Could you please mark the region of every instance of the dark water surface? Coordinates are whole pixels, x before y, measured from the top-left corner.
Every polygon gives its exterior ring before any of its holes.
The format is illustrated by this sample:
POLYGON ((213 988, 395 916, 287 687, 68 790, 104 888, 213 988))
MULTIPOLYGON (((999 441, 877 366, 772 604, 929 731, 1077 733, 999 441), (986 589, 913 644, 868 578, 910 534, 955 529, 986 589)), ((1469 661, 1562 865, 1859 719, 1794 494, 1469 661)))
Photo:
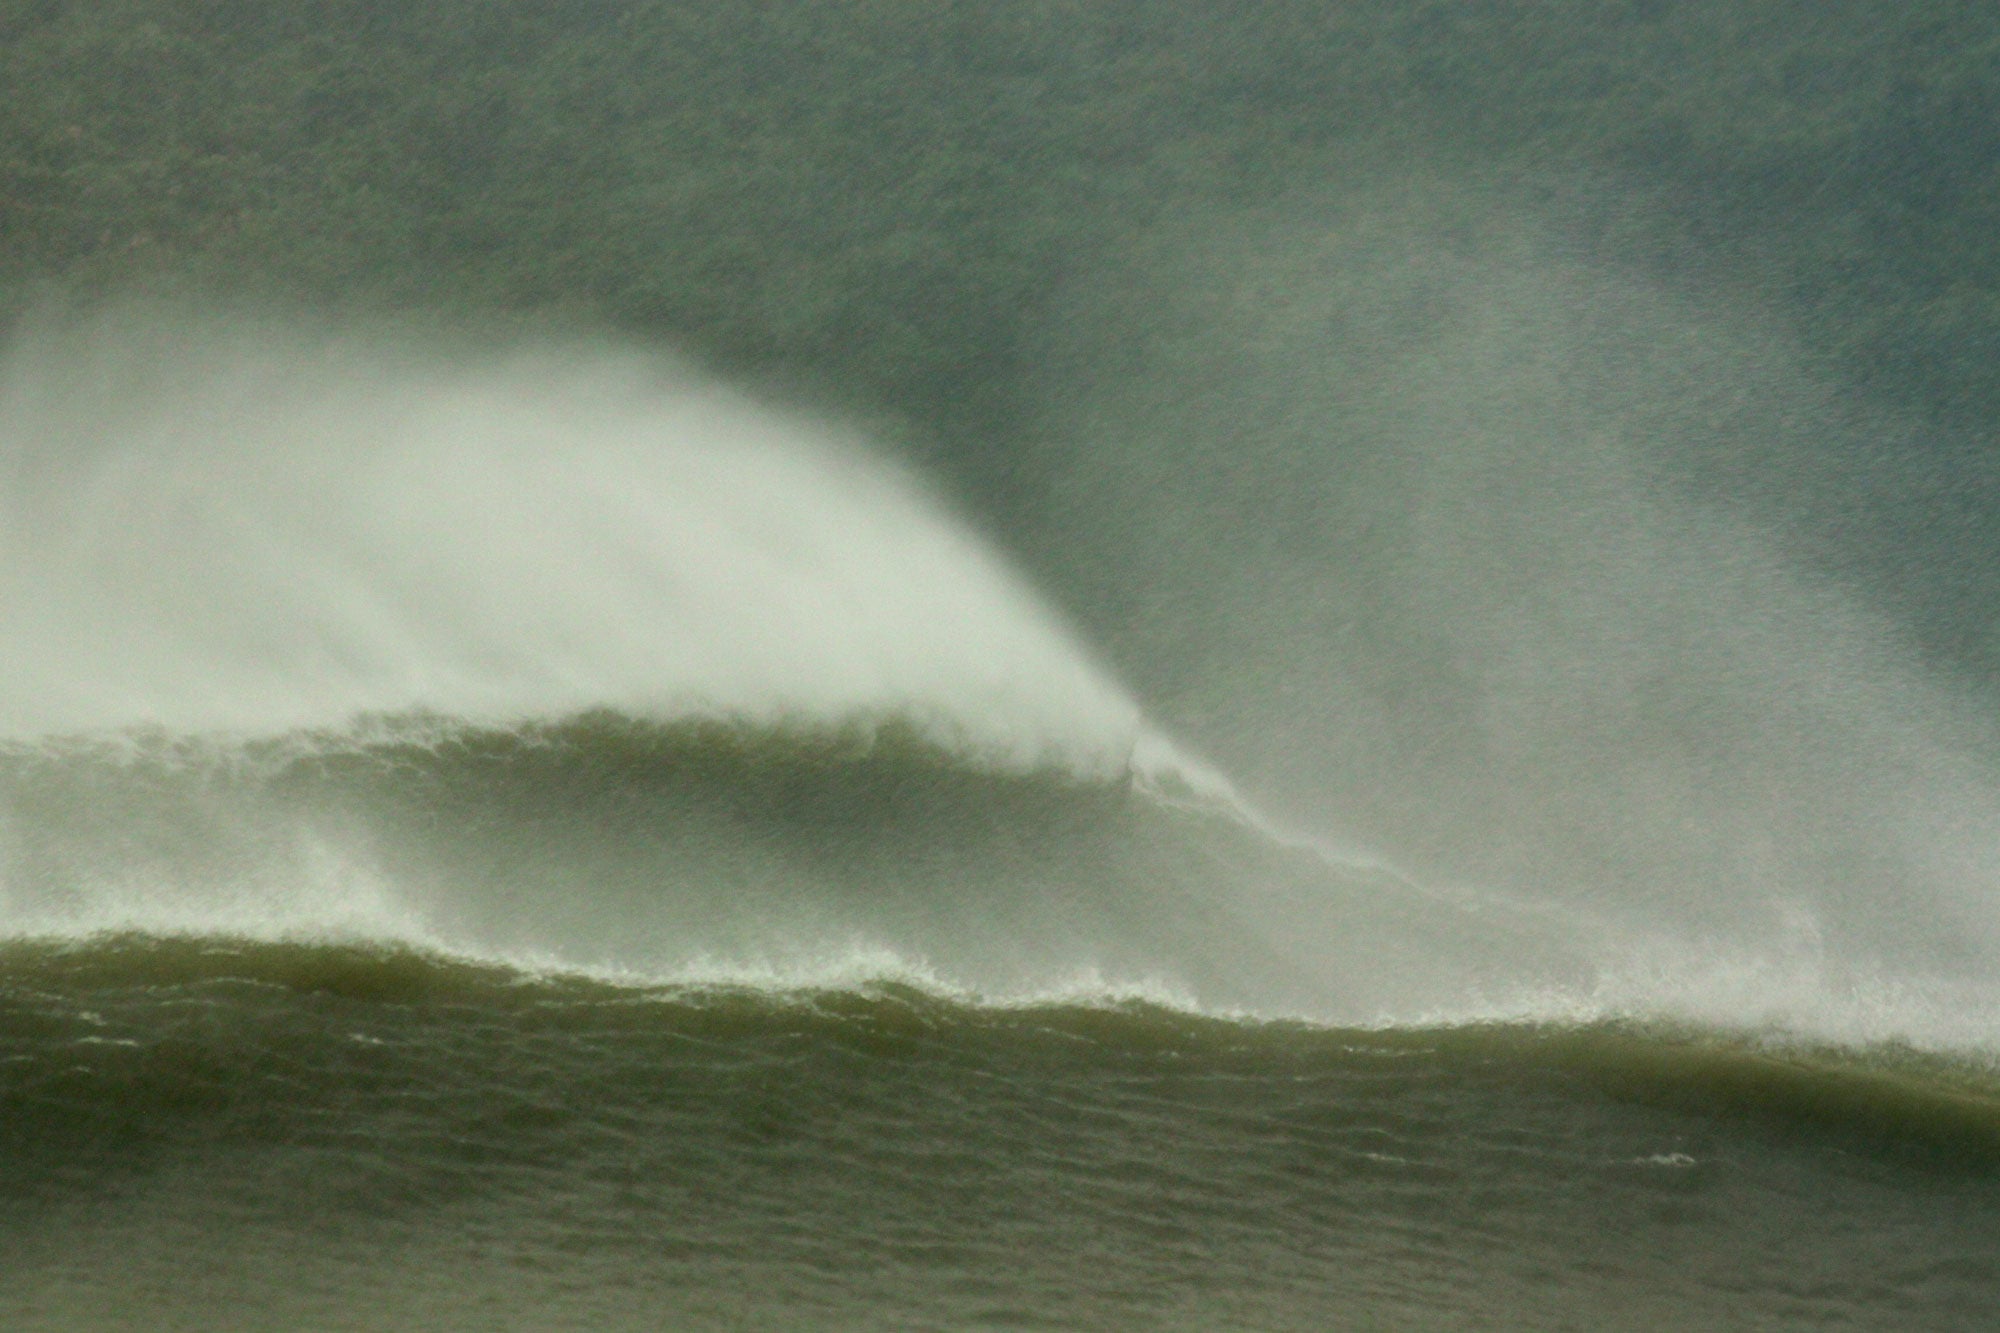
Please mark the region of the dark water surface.
POLYGON ((1764 1050, 1695 1033, 1528 1025, 1364 1031, 1198 1017, 1142 1003, 975 1006, 888 984, 841 990, 648 989, 526 975, 393 949, 116 937, 80 944, 12 945, 0 961, 0 1314, 9 1328, 1437 1328, 1975 1328, 2000 1305, 2000 1086, 1936 1058, 1764 1050))

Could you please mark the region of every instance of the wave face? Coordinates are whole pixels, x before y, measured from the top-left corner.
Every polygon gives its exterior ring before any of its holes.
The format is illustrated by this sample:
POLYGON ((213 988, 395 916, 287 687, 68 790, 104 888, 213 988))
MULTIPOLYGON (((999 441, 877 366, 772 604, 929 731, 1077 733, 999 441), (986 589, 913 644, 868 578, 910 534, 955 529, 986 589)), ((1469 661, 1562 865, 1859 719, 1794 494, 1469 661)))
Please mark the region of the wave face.
POLYGON ((1553 1318, 1956 1328, 1999 1297, 1988 1234, 2000 1176, 1999 1006, 1976 970, 1866 972, 1825 951, 1659 929, 1570 897, 1416 876, 1268 815, 1161 731, 1058 614, 924 487, 851 439, 635 356, 579 350, 448 357, 401 343, 153 323, 53 333, 15 348, 0 390, 0 1309, 10 1327, 213 1327, 220 1309, 300 1327, 1039 1326, 1323 1327, 1334 1316, 1392 1326, 1553 1318))
POLYGON ((653 982, 829 986, 892 977, 947 993, 1009 1002, 1054 996, 1143 994, 1198 1009, 1373 1019, 1508 982, 1533 942, 1524 926, 1421 891, 1389 874, 1275 840, 1219 795, 1197 796, 1183 778, 1083 776, 1068 768, 1001 769, 974 762, 898 716, 831 727, 700 720, 666 723, 605 711, 499 729, 424 717, 376 718, 348 730, 226 742, 141 736, 47 741, 0 754, 0 788, 11 816, 7 909, 15 936, 59 941, 130 931, 267 940, 330 938, 391 943, 526 968, 653 982), (1395 977, 1378 976, 1385 951, 1398 959, 1395 977))

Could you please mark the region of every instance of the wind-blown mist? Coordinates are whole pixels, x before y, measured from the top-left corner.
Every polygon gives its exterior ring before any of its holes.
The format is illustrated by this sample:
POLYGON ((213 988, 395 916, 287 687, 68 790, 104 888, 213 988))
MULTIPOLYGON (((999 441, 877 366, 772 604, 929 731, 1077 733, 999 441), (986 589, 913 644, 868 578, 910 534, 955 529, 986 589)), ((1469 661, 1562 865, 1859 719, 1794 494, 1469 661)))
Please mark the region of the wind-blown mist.
POLYGON ((1894 422, 1866 426, 1800 369, 1783 341, 1687 281, 1678 293, 1565 234, 1508 191, 1409 185, 1188 220, 1076 295, 1047 350, 1042 470, 1053 564, 1162 719, 1223 760, 1249 791, 1297 823, 1372 845, 1419 877, 1556 910, 1596 960, 1595 994, 1613 1009, 1667 1009, 1725 1022, 1777 1021, 1820 1031, 1993 1033, 1980 1014, 2000 957, 2000 806, 1985 723, 1919 665, 1900 623, 1855 593, 1847 577, 1892 556, 1856 459, 1925 443, 1894 422))
POLYGON ((501 721, 583 708, 835 720, 860 713, 908 713, 1001 760, 1123 764, 1138 712, 999 559, 916 484, 840 433, 768 410, 669 365, 605 350, 454 359, 396 342, 157 322, 130 329, 107 324, 17 346, 0 378, 0 618, 9 626, 0 666, 0 730, 17 737, 138 725, 242 734, 341 724, 358 713, 429 709, 461 719, 501 721))

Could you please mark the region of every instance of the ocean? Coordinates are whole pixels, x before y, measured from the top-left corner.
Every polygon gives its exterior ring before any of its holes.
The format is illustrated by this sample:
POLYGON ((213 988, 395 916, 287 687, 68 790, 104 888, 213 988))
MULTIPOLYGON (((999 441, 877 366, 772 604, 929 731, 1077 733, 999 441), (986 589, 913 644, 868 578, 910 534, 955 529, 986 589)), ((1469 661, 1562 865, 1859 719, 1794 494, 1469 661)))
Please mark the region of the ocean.
POLYGON ((1954 776, 1955 823, 1924 844, 1956 895, 1914 877, 1896 908, 1778 882, 1732 881, 1713 913, 1653 902, 1640 876, 1596 894, 1435 873, 1243 778, 1155 713, 978 523, 859 434, 765 405, 650 355, 576 346, 447 353, 404 340, 155 320, 18 339, 0 379, 0 1098, 0 1323, 10 1329, 1978 1329, 2000 1310, 2000 1037, 1978 818, 1994 799, 1954 776))

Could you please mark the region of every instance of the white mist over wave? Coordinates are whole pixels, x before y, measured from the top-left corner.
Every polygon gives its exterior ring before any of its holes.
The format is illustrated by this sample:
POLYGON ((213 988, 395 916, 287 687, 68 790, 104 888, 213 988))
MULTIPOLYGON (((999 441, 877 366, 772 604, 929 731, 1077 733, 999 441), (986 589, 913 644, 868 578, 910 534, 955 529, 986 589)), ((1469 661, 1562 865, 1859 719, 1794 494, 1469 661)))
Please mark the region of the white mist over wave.
POLYGON ((768 409, 653 357, 591 349, 451 358, 383 339, 314 337, 279 326, 241 327, 155 315, 20 339, 0 368, 0 731, 19 737, 136 726, 243 734, 340 725, 358 713, 421 710, 495 721, 608 706, 658 716, 702 713, 825 720, 898 711, 998 760, 1117 766, 1138 732, 1138 710, 992 551, 915 482, 839 431, 768 409))
MULTIPOLYGON (((1677 884, 1684 902, 1500 876, 1406 873, 1297 817, 1275 822, 1223 770, 1197 762, 1144 724, 1138 707, 1003 561, 918 484, 842 433, 767 408, 651 357, 596 348, 449 356, 386 339, 155 321, 98 324, 21 341, 0 370, 0 756, 45 752, 52 736, 88 732, 116 750, 121 729, 230 739, 315 728, 364 744, 370 715, 414 710, 496 725, 605 707, 650 716, 721 715, 777 724, 897 713, 981 760, 1129 775, 1135 799, 1230 832, 1146 859, 1145 884, 1107 889, 1046 872, 977 871, 973 889, 921 866, 879 900, 830 884, 790 848, 740 846, 700 864, 716 883, 673 882, 673 864, 571 838, 519 866, 387 858, 378 830, 258 804, 157 810, 137 782, 98 811, 87 781, 54 820, 77 825, 74 847, 49 852, 48 794, 0 811, 0 934, 70 938, 111 931, 394 942, 523 967, 653 983, 803 988, 886 979, 986 1001, 1138 997, 1209 1011, 1359 1024, 1652 1015, 1865 1041, 2000 1050, 1984 885, 1999 867, 1991 793, 1975 768, 1923 743, 1924 783, 1839 774, 1842 809, 1894 788, 1909 808, 1869 807, 1880 860, 1912 887, 1909 910, 1817 889, 1775 848, 1771 883, 1677 884), (1928 969, 1909 962, 1938 931, 1955 932, 1959 949, 1928 969), (1888 961, 1864 947, 1872 938, 1916 941, 1888 961)), ((1918 733, 1900 713, 1834 718, 1804 754, 1906 756, 1918 733)), ((1326 734, 1337 694, 1263 697, 1255 712, 1304 745, 1326 734)), ((1403 786, 1400 797, 1448 834, 1456 813, 1403 786)), ((1356 754, 1327 746, 1314 763, 1356 765, 1356 754)), ((1229 547, 1243 579, 1262 548, 1229 547)), ((1603 755, 1623 775, 1642 755, 1603 755)))

